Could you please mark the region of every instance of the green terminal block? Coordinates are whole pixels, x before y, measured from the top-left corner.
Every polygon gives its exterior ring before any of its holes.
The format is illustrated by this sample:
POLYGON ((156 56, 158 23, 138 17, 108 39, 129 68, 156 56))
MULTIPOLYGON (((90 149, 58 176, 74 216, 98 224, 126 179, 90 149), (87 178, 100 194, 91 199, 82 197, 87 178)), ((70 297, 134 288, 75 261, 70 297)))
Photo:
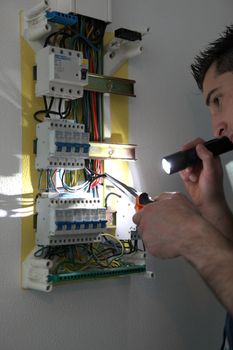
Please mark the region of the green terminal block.
POLYGON ((48 282, 51 282, 56 283, 74 280, 79 280, 94 279, 119 276, 124 276, 129 274, 146 272, 146 266, 144 265, 135 265, 133 266, 118 268, 108 268, 100 270, 96 269, 97 270, 85 271, 80 271, 69 273, 65 273, 53 275, 49 275, 48 278, 48 282))

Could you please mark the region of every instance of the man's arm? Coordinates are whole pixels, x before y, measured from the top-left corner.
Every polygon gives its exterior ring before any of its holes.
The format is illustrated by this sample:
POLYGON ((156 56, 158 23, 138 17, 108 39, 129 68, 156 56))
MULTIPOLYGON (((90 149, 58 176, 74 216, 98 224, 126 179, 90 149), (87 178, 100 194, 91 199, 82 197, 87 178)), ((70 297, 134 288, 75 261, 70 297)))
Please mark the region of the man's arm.
POLYGON ((204 218, 215 226, 224 236, 232 241, 233 241, 233 217, 232 213, 227 204, 226 200, 225 199, 221 202, 216 203, 216 205, 212 204, 211 206, 205 208, 205 210, 203 209, 201 213, 204 218))
POLYGON ((190 226, 190 229, 199 232, 199 239, 196 239, 196 244, 191 246, 188 244, 183 247, 182 253, 183 257, 193 265, 197 270, 214 293, 219 300, 233 316, 233 243, 226 239, 211 225, 204 221, 198 221, 195 226, 190 226))
POLYGON ((233 243, 229 240, 209 222, 203 218, 190 201, 184 195, 177 193, 166 193, 159 196, 155 202, 146 206, 132 217, 138 227, 138 231, 142 238, 148 252, 157 257, 162 258, 173 258, 182 256, 194 266, 227 310, 233 315, 233 243))
POLYGON ((202 144, 203 140, 199 139, 196 139, 182 148, 185 149, 196 146, 197 153, 202 162, 192 167, 186 169, 180 173, 187 191, 191 197, 193 202, 203 217, 211 223, 229 239, 233 240, 233 217, 225 198, 223 186, 223 172, 220 160, 218 157, 214 157, 212 153, 205 148, 202 144))

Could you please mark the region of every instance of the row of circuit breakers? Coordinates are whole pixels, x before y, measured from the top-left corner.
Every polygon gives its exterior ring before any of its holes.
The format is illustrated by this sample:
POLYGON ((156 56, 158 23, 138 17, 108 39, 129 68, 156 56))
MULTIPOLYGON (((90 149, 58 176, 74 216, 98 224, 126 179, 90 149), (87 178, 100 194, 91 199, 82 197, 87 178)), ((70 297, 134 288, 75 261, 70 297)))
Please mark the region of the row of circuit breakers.
POLYGON ((99 199, 78 198, 51 196, 43 195, 37 199, 36 208, 37 215, 36 220, 36 239, 37 245, 48 246, 67 245, 83 243, 89 243, 101 239, 97 236, 106 230, 107 223, 106 216, 106 208, 103 208, 99 199))
MULTIPOLYGON (((88 61, 83 58, 82 52, 55 47, 47 46, 38 51, 36 57, 37 68, 36 73, 36 96, 42 97, 43 96, 53 97, 72 100, 83 96, 83 87, 88 84, 88 61)), ((54 120, 48 120, 37 125, 36 135, 37 139, 36 152, 36 169, 55 169, 59 168, 74 169, 80 169, 84 168, 84 159, 89 159, 89 134, 84 131, 84 125, 75 123, 74 121, 66 120, 54 120)))
MULTIPOLYGON (((98 235, 106 230, 106 209, 101 206, 100 200, 96 199, 84 199, 76 198, 71 195, 67 198, 63 196, 55 194, 44 194, 37 199, 36 210, 37 214, 36 221, 36 241, 38 245, 49 246, 84 243, 88 243, 98 239, 98 235)), ((48 119, 43 122, 37 124, 36 131, 36 155, 35 166, 37 170, 59 169, 74 170, 83 169, 85 166, 85 159, 89 159, 89 133, 85 132, 84 125, 77 123, 73 120, 63 119, 48 119)), ((36 73, 36 96, 45 96, 72 100, 83 97, 83 87, 88 84, 88 61, 83 58, 82 52, 57 47, 47 46, 37 52, 36 59, 37 68, 36 73)))

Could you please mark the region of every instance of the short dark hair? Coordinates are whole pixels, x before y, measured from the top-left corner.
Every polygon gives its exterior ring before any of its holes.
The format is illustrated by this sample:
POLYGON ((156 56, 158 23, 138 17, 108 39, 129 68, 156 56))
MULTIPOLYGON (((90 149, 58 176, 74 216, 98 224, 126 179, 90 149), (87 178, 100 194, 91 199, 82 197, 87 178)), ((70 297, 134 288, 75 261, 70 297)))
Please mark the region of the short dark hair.
POLYGON ((218 74, 222 74, 228 72, 233 72, 233 25, 228 26, 218 39, 210 43, 208 47, 197 56, 194 58, 194 62, 191 66, 192 74, 197 83, 200 90, 203 90, 203 82, 207 71, 212 64, 216 62, 216 70, 218 74))

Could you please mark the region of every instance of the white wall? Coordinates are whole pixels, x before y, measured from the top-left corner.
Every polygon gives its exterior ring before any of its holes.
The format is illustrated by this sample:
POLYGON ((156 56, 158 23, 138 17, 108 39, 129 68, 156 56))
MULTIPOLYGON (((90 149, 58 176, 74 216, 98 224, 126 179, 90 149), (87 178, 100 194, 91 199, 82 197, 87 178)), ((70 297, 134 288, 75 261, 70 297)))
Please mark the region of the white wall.
MULTIPOLYGON (((15 211, 20 205, 19 198, 21 187, 20 175, 21 131, 18 10, 28 8, 37 3, 37 0, 1 0, 0 41, 1 46, 0 59, 0 101, 1 105, 0 152, 1 162, 0 183, 1 217, 0 228, 0 350, 22 349, 27 350, 97 349, 128 350, 150 349, 165 350, 190 350, 219 349, 224 313, 221 307, 193 269, 180 259, 172 261, 159 261, 153 258, 148 259, 148 266, 156 272, 157 277, 153 281, 140 278, 124 279, 83 283, 57 287, 49 294, 21 290, 19 285, 20 261, 20 218, 15 217, 15 211)), ((166 190, 183 190, 178 176, 165 176, 160 169, 160 160, 162 156, 178 149, 182 144, 196 136, 210 137, 208 114, 189 71, 189 66, 194 54, 210 40, 214 39, 231 20, 233 5, 229 0, 184 1, 148 0, 143 2, 136 0, 113 0, 113 23, 134 28, 151 27, 151 34, 146 37, 144 42, 145 50, 142 57, 133 59, 130 64, 130 77, 137 80, 136 87, 137 98, 130 101, 130 141, 139 144, 137 164, 132 167, 136 186, 153 194, 166 190)))

